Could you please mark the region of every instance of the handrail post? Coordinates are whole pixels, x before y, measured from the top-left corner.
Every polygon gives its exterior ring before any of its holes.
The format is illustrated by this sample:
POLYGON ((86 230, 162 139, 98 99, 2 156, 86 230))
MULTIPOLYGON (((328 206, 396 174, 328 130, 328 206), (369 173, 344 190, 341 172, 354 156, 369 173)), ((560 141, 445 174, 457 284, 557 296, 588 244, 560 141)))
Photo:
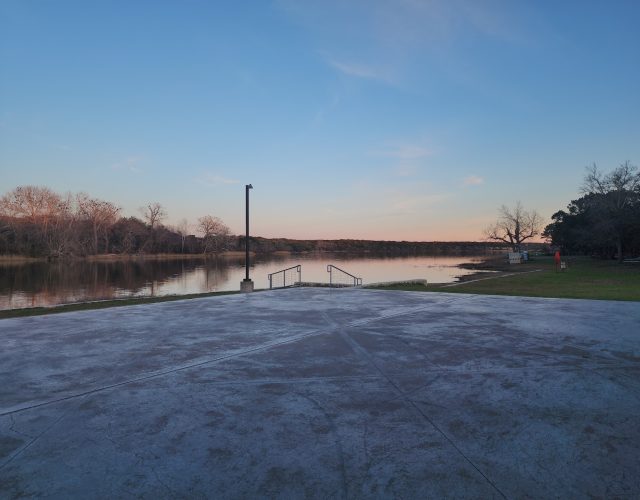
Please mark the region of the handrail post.
MULTIPOLYGON (((333 288, 333 270, 339 271, 343 275, 348 276, 350 281, 352 281, 352 286, 357 286, 361 285, 362 279, 334 265, 330 264, 327 267, 327 271, 330 275, 330 281, 329 286, 333 288)), ((349 286, 346 282, 342 286, 349 286)), ((339 284, 335 286, 341 286, 341 285, 339 284)))
POLYGON ((298 283, 301 283, 301 265, 296 265, 285 269, 277 271, 268 275, 269 280, 270 284, 270 289, 274 288, 273 287, 273 277, 282 274, 283 281, 282 286, 276 286, 276 288, 284 288, 294 286, 296 285, 296 280, 295 276, 288 286, 286 281, 287 271, 298 272, 298 283))

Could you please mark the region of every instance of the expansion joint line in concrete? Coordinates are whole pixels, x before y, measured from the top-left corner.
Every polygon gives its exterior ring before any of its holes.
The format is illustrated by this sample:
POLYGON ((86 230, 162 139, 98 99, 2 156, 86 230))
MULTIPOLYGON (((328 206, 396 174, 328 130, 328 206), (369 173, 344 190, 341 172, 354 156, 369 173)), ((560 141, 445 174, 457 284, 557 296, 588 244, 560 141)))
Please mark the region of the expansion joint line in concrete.
POLYGON ((13 414, 69 400, 135 383, 158 378, 178 372, 239 357, 259 351, 265 350, 282 345, 296 342, 308 337, 320 334, 325 333, 326 329, 321 329, 298 335, 291 336, 278 341, 270 342, 226 355, 194 363, 140 376, 127 380, 99 387, 78 393, 51 400, 11 409, 0 412, 0 417, 13 414))
MULTIPOLYGON (((355 320, 344 325, 340 325, 331 319, 328 314, 324 313, 322 314, 325 319, 331 325, 335 328, 348 327, 358 327, 385 320, 402 316, 410 315, 434 308, 434 303, 429 303, 404 310, 358 320, 355 320)), ((444 304, 450 304, 464 299, 461 297, 452 297, 442 302, 444 304)))
MULTIPOLYGON (((421 417, 425 420, 455 449, 457 453, 479 473, 501 497, 506 499, 508 497, 498 487, 455 443, 416 403, 405 394, 402 390, 378 365, 370 354, 348 334, 348 324, 344 328, 340 328, 339 332, 341 336, 353 350, 367 361, 393 388, 403 401, 413 407, 421 417)), ((325 315, 332 325, 337 324, 325 315)))
MULTIPOLYGON (((127 380, 99 387, 74 394, 21 407, 15 407, 4 411, 0 410, 0 417, 17 413, 81 397, 143 381, 149 380, 182 371, 239 357, 256 352, 295 342, 312 336, 334 332, 339 325, 331 321, 326 313, 322 313, 332 327, 316 329, 306 333, 291 336, 281 340, 270 342, 226 355, 194 363, 140 376, 127 380)), ((427 304, 411 309, 351 322, 348 326, 360 326, 374 322, 399 316, 416 313, 433 306, 433 304, 427 304)), ((459 298, 452 298, 445 303, 455 302, 459 298)))
MULTIPOLYGON (((52 429, 68 415, 75 407, 72 407, 63 412, 63 413, 48 426, 38 434, 32 437, 32 439, 23 446, 21 447, 11 455, 2 463, 0 465, 0 470, 2 469, 14 460, 29 448, 44 435, 52 429)), ((12 426, 16 424, 14 422, 12 426)), ((12 417, 12 422, 13 420, 13 414, 12 417)))

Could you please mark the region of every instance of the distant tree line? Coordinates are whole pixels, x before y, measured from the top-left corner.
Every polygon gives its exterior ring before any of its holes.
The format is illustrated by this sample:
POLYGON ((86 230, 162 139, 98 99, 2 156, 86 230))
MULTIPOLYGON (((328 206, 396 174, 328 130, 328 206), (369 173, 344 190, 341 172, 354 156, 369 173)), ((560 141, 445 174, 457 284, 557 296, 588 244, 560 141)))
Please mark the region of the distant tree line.
MULTIPOLYGON (((436 242, 388 241, 351 239, 328 240, 297 240, 295 239, 250 237, 250 249, 259 253, 266 253, 284 251, 295 253, 302 252, 321 252, 367 254, 378 256, 444 255, 478 255, 487 253, 497 249, 503 249, 502 245, 489 244, 485 242, 470 242, 466 241, 454 242, 436 242)), ((238 250, 244 248, 244 237, 240 236, 234 241, 238 250)))
POLYGON ((224 251, 233 244, 229 229, 219 218, 208 215, 200 218, 195 228, 202 236, 191 234, 191 226, 184 220, 175 227, 164 225, 167 213, 160 203, 151 203, 140 209, 142 218, 121 216, 121 208, 110 202, 91 197, 85 193, 61 195, 45 187, 21 186, 0 197, 0 254, 52 258, 106 254, 175 253, 211 253, 224 251))
POLYGON ((626 162, 607 174, 602 172, 594 165, 588 168, 581 190, 582 197, 570 202, 566 210, 560 210, 552 215, 552 223, 547 226, 542 234, 554 245, 560 248, 564 253, 593 255, 605 258, 616 258, 621 261, 625 256, 640 257, 640 173, 636 167, 626 162))
MULTIPOLYGON (((156 202, 140 208, 141 217, 122 217, 120 207, 110 202, 91 197, 85 193, 61 195, 45 187, 21 186, 0 197, 0 255, 16 255, 53 258, 78 257, 106 254, 215 254, 227 251, 244 251, 245 237, 233 235, 223 221, 211 215, 202 216, 194 226, 184 219, 174 226, 164 224, 167 214, 163 206, 156 202)), ((370 254, 382 256, 413 255, 477 255, 490 251, 495 245, 479 242, 428 242, 380 241, 345 239, 339 240, 297 240, 293 239, 250 237, 251 250, 258 253, 286 252, 344 252, 370 254)))

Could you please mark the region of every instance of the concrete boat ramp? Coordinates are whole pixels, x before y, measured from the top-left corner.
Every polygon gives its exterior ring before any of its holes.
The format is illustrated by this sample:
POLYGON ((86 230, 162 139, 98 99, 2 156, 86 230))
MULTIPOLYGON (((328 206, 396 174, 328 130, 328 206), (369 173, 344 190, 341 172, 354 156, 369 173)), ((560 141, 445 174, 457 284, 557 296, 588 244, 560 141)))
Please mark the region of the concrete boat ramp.
POLYGON ((0 321, 0 497, 111 498, 640 498, 640 303, 500 297, 455 294, 308 288, 199 299, 0 321))

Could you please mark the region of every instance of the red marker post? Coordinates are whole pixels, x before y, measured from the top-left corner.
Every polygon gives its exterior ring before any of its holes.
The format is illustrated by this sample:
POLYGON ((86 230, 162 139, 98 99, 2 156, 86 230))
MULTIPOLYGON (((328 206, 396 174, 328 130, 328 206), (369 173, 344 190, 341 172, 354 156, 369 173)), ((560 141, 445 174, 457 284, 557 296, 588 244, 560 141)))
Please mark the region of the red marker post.
POLYGON ((554 256, 554 260, 555 264, 556 272, 558 272, 560 265, 561 259, 560 252, 558 251, 556 251, 554 256))

